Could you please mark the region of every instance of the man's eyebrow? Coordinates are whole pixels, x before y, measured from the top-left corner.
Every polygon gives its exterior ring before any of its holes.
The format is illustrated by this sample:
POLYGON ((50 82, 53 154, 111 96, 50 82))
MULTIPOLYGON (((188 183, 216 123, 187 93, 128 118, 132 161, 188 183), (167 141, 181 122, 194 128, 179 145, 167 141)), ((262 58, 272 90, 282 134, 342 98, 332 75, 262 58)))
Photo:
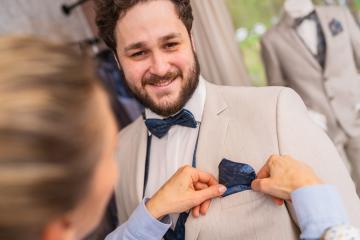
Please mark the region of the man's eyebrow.
POLYGON ((125 52, 127 52, 131 50, 142 48, 146 45, 145 44, 144 42, 138 42, 136 43, 131 44, 128 46, 124 48, 125 52))
MULTIPOLYGON (((143 42, 137 42, 135 43, 128 45, 130 46, 125 47, 124 51, 127 52, 131 50, 143 48, 147 45, 143 42)), ((165 42, 175 38, 177 38, 181 37, 181 34, 179 33, 172 33, 167 35, 166 35, 160 38, 161 43, 162 42, 165 42)))
POLYGON ((168 41, 175 38, 180 38, 181 36, 181 34, 179 33, 173 33, 169 34, 160 38, 160 42, 161 41, 163 42, 168 41))

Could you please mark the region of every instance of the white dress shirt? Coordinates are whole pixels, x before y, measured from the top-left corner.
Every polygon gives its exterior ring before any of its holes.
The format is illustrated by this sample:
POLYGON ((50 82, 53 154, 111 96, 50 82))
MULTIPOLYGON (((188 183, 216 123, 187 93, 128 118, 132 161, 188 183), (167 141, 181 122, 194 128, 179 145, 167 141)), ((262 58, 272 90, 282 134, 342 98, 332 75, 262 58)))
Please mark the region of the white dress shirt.
MULTIPOLYGON (((150 198, 181 166, 188 165, 192 166, 193 156, 194 152, 204 108, 206 93, 205 81, 201 76, 198 85, 189 101, 185 104, 184 109, 190 110, 198 124, 197 128, 192 128, 176 125, 171 127, 168 133, 160 139, 155 136, 152 136, 149 163, 148 179, 145 193, 145 197, 150 198)), ((157 115, 149 109, 145 109, 145 114, 147 119, 163 119, 164 117, 157 115)), ((173 224, 172 229, 175 226, 178 214, 170 216, 173 224)))

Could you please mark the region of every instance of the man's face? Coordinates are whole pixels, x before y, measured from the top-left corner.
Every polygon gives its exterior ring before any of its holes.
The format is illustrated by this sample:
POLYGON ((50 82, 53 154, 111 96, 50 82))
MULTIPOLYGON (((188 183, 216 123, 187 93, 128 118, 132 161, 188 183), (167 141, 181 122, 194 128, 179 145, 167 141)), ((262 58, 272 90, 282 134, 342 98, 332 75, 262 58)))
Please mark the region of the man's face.
POLYGON ((136 5, 132 8, 122 17, 118 21, 115 32, 117 43, 117 55, 127 83, 130 89, 143 104, 159 115, 166 116, 172 115, 181 109, 192 95, 198 83, 199 75, 199 68, 190 37, 185 26, 176 13, 175 7, 171 1, 167 0, 157 0, 141 3, 136 5))

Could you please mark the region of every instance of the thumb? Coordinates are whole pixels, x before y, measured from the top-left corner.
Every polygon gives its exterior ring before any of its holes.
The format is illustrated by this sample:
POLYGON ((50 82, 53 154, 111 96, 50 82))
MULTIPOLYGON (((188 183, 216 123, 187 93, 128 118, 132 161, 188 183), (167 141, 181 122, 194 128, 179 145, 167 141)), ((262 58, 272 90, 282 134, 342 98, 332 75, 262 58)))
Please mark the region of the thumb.
POLYGON ((269 178, 266 178, 262 179, 255 179, 251 184, 251 186, 254 191, 261 192, 266 194, 270 194, 271 193, 272 185, 272 180, 269 178))
POLYGON ((200 203, 213 198, 221 196, 226 190, 227 190, 225 186, 220 184, 216 184, 202 190, 198 191, 195 192, 196 195, 199 202, 200 203))

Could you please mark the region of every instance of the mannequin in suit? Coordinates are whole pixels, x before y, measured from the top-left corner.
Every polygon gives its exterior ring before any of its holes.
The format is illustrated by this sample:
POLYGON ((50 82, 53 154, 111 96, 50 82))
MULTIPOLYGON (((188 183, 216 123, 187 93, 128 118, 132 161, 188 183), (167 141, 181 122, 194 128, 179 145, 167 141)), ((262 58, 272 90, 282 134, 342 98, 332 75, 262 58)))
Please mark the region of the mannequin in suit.
POLYGON ((268 84, 275 86, 285 86, 293 88, 303 99, 311 117, 320 127, 324 129, 335 144, 344 161, 348 164, 357 187, 358 195, 360 191, 360 107, 360 81, 359 77, 360 61, 360 31, 349 11, 344 8, 336 6, 323 6, 315 7, 310 0, 287 0, 284 4, 284 14, 280 22, 266 32, 261 40, 263 62, 265 66, 268 84))

